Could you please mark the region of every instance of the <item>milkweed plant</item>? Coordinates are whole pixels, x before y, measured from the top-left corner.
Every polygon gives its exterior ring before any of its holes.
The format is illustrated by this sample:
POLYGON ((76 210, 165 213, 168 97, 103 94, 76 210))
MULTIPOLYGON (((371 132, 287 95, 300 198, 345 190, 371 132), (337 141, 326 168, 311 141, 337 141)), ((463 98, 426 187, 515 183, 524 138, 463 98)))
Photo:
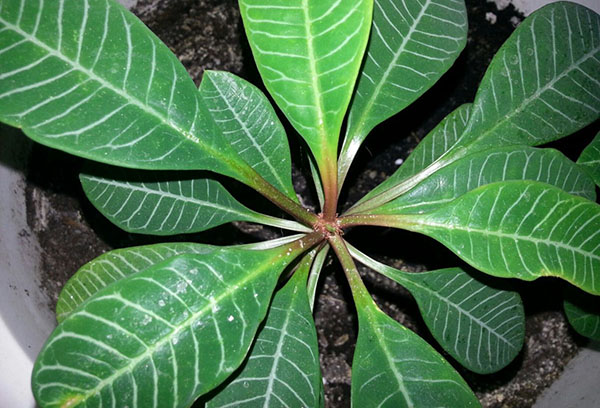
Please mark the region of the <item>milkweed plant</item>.
MULTIPOLYGON (((242 245, 214 246, 198 243, 168 243, 113 250, 82 266, 64 287, 57 303, 57 326, 39 353, 32 373, 32 388, 39 407, 187 407, 204 394, 206 407, 318 407, 324 405, 316 332, 312 314, 315 292, 326 255, 332 250, 346 276, 357 309, 359 330, 352 365, 351 399, 353 407, 479 407, 477 398, 454 368, 427 342, 379 310, 357 271, 357 262, 399 283, 414 296, 426 326, 447 356, 475 373, 492 373, 506 366, 520 352, 524 337, 524 311, 518 293, 486 284, 459 267, 410 274, 376 261, 344 239, 344 230, 366 226, 398 228, 423 234, 441 242, 468 265, 494 277, 529 281, 548 276, 565 279, 596 306, 600 288, 600 207, 596 201, 596 186, 600 184, 600 135, 596 136, 574 163, 556 149, 537 147, 571 134, 597 121, 600 113, 600 16, 583 6, 562 2, 545 6, 523 21, 492 59, 472 103, 461 105, 432 130, 393 175, 340 214, 338 199, 356 153, 373 128, 411 104, 449 69, 467 42, 467 16, 463 0, 239 0, 247 38, 267 92, 307 147, 306 152, 320 203, 318 212, 310 212, 298 199, 291 180, 291 158, 284 128, 270 100, 255 86, 229 72, 205 71, 199 90, 174 54, 136 18, 114 0, 0 0, 0 118, 40 143, 114 168, 79 175, 85 195, 102 214, 125 231, 161 236, 194 233, 234 221, 258 223, 291 232, 279 239, 242 245), (212 174, 224 175, 257 191, 289 217, 263 214, 242 204, 212 174)), ((600 316, 596 309, 565 301, 566 314, 577 332, 600 339, 600 316)))

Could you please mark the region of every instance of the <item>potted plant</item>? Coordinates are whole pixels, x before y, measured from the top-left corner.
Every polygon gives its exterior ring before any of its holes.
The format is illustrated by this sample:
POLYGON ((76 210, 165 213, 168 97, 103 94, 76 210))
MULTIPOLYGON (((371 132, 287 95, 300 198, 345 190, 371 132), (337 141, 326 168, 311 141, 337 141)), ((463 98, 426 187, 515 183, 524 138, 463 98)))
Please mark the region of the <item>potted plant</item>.
MULTIPOLYGON (((594 282, 556 261, 556 256, 545 250, 522 254, 525 245, 547 244, 573 255, 573 264, 590 261, 594 273, 594 212, 597 204, 572 197, 577 194, 592 198, 593 184, 583 170, 587 159, 583 155, 578 167, 554 152, 526 148, 568 133, 597 118, 583 86, 568 95, 567 114, 541 117, 546 108, 525 109, 534 101, 557 109, 543 97, 543 91, 566 92, 553 86, 565 78, 578 82, 572 77, 572 64, 587 77, 592 76, 591 88, 598 68, 587 63, 593 55, 594 25, 587 45, 577 48, 569 41, 566 50, 581 57, 567 62, 561 74, 542 78, 551 85, 541 87, 537 52, 547 52, 533 40, 537 33, 533 23, 523 25, 491 65, 472 108, 466 104, 434 130, 399 173, 340 217, 337 214, 338 181, 344 180, 350 162, 368 130, 390 114, 372 109, 387 86, 399 87, 410 101, 415 98, 443 72, 455 57, 435 57, 436 52, 454 55, 460 50, 464 27, 460 8, 429 15, 424 7, 408 31, 427 35, 455 45, 447 48, 413 39, 419 52, 400 46, 373 90, 369 73, 382 65, 383 49, 398 31, 392 24, 378 43, 373 34, 367 51, 374 65, 365 64, 351 111, 339 172, 335 165, 337 139, 331 139, 345 114, 335 107, 349 103, 353 85, 346 78, 354 78, 361 64, 361 52, 354 54, 352 50, 364 50, 370 26, 371 4, 357 2, 354 9, 341 11, 334 6, 329 10, 303 9, 305 14, 316 13, 313 30, 337 34, 336 23, 320 27, 320 19, 336 12, 354 31, 342 31, 348 37, 329 51, 325 43, 268 27, 298 24, 266 18, 292 6, 241 4, 253 48, 268 89, 313 151, 315 173, 324 211, 318 217, 302 210, 286 177, 287 154, 277 154, 278 167, 269 160, 281 143, 267 144, 281 135, 277 120, 257 89, 228 74, 209 73, 201 84, 200 98, 180 85, 180 68, 135 21, 109 3, 73 11, 82 21, 78 32, 86 32, 88 18, 99 18, 104 10, 104 35, 92 37, 98 39, 95 57, 85 63, 79 59, 91 58, 83 44, 87 36, 75 36, 74 43, 63 43, 62 25, 54 48, 35 38, 38 27, 33 19, 33 35, 19 25, 40 13, 8 5, 5 26, 47 53, 39 61, 57 57, 59 65, 68 61, 76 72, 88 74, 94 86, 89 90, 84 79, 13 114, 9 108, 18 109, 19 98, 12 98, 4 120, 22 125, 30 136, 86 157, 115 164, 154 169, 211 169, 247 183, 301 223, 261 215, 239 204, 213 179, 147 179, 147 175, 131 175, 124 179, 114 173, 84 174, 82 184, 95 205, 122 228, 160 234, 198 231, 232 219, 257 222, 307 233, 304 237, 226 249, 181 243, 112 252, 83 268, 66 287, 59 302, 59 320, 63 321, 43 350, 34 375, 34 388, 45 405, 61 401, 67 405, 100 398, 126 376, 133 379, 118 397, 136 402, 137 374, 143 382, 154 377, 154 401, 187 403, 224 380, 245 357, 282 269, 307 249, 317 244, 323 254, 329 244, 341 260, 358 304, 361 324, 355 366, 355 403, 371 401, 374 395, 390 401, 395 398, 413 399, 413 386, 406 388, 389 347, 396 348, 387 334, 394 333, 412 345, 408 348, 433 365, 436 354, 407 330, 395 325, 367 297, 351 256, 402 284, 413 292, 435 337, 450 354, 472 371, 489 372, 506 365, 518 351, 522 342, 522 312, 517 296, 508 292, 484 285, 458 268, 419 275, 405 275, 367 257, 343 241, 341 231, 355 225, 381 225, 419 231, 439 239, 465 260, 492 275, 528 279, 554 273, 595 294, 594 282), (209 353, 206 364, 216 364, 214 371, 201 368, 196 357, 186 381, 175 364, 169 391, 158 386, 158 372, 153 355, 169 348, 175 360, 177 350, 198 355, 201 346, 216 336, 219 341, 208 348, 221 351, 220 357, 209 353), (79 107, 98 96, 105 103, 123 100, 92 123, 54 132, 36 130, 61 118, 82 118, 79 107), (379 391, 374 394, 365 388, 383 367, 369 365, 369 359, 361 355, 372 351, 381 352, 377 359, 388 362, 389 374, 402 385, 397 391, 382 393, 377 381, 372 382, 379 391), (23 118, 54 102, 52 95, 69 96, 71 92, 89 92, 57 115, 27 121, 23 118), (120 47, 108 34, 113 25, 124 32, 128 53, 108 53, 116 59, 126 57, 124 69, 114 68, 112 58, 101 59, 104 47, 120 47), (115 136, 100 143, 96 132, 90 140, 89 133, 110 122, 111 126, 123 125, 122 110, 141 109, 141 115, 121 128, 115 136), (146 106, 135 93, 143 92, 135 83, 140 75, 132 63, 134 56, 147 59, 156 68, 146 80, 146 106), (258 122, 265 140, 257 140, 246 106, 241 108, 226 96, 227 91, 247 102, 269 119, 258 122), (393 70, 414 70, 423 82, 419 91, 397 83, 393 70), (444 307, 445 322, 457 322, 460 328, 462 314, 470 316, 465 323, 473 329, 463 334, 458 327, 438 326, 438 315, 430 315, 433 306, 444 307), (265 39, 301 40, 307 55, 267 47, 278 45, 265 39), (533 71, 522 71, 519 41, 529 41, 536 66, 533 71), (426 65, 402 65, 397 60, 414 56, 439 62, 438 73, 422 70, 426 65), (474 312, 484 299, 494 299, 491 309, 507 312, 511 318, 486 320, 489 310, 474 312), (520 121, 527 113, 552 130, 540 137, 520 121), (174 147, 154 138, 155 133, 179 132, 184 137, 174 147), (349 61, 328 66, 326 61, 349 44, 349 61), (310 114, 310 104, 300 109, 300 104, 288 98, 310 98, 311 95, 321 104, 310 114), (230 146, 240 144, 239 156, 230 154, 226 139, 215 139, 213 134, 232 135, 230 146), (475 351, 469 343, 488 335, 487 352, 475 351), (442 19, 451 26, 449 34, 425 22, 429 19, 442 19), (133 53, 132 37, 145 42, 151 53, 133 53), (588 236, 575 248, 566 236, 569 230, 588 236), (313 94, 304 92, 303 76, 297 77, 296 69, 307 70, 313 94), (466 295, 454 300, 453 295, 464 286, 483 296, 481 299, 466 295), (500 114, 499 96, 520 107, 500 114), (509 148, 490 147, 491 136, 502 135, 509 148), (178 108, 186 99, 196 105, 191 116, 178 108), (135 139, 128 139, 131 129, 141 125, 147 131, 135 139), (502 249, 504 238, 513 239, 517 254, 502 249), (221 335, 221 316, 237 334, 221 335), (80 331, 90 318, 99 324, 91 331, 80 331), (346 74, 321 83, 324 76, 338 70, 346 74), (256 306, 251 299, 235 300, 251 287, 256 306), (520 84, 524 94, 518 103, 512 85, 520 84), (124 366, 100 373, 101 363, 124 366), (239 347, 231 349, 229 340, 241 334, 239 347), (155 92, 170 90, 168 98, 151 98, 155 92), (474 245, 487 245, 487 261, 474 245), (501 93, 497 94, 494 81, 506 81, 501 93), (99 346, 107 355, 96 355, 88 346, 99 346), (211 330, 213 335, 196 338, 196 331, 211 330), (307 65, 288 64, 289 58, 307 61, 307 65), (56 372, 64 372, 64 382, 54 381, 56 372), (206 279, 216 279, 213 287, 203 288, 206 279), (211 126, 208 134, 196 129, 196 126, 211 126), (526 87, 532 86, 539 91, 528 96, 526 87), (122 24, 114 23, 113 13, 122 17, 122 24), (466 176, 466 185, 452 184, 466 176), (530 228, 531 234, 519 234, 521 228, 530 228), (453 288, 448 296, 441 296, 443 289, 453 288), (557 159, 561 166, 554 172, 552 165, 557 159), (482 229, 478 217, 489 220, 482 229), (209 217, 196 216, 210 208, 209 217), (557 227, 568 220, 566 232, 557 227), (520 81, 514 82, 514 72, 521 73, 520 81), (500 168, 485 169, 489 161, 500 168), (114 274, 129 275, 118 282, 114 274), (473 177, 470 170, 472 164, 479 172, 473 177), (343 93, 330 101, 328 94, 343 93), (121 88, 113 75, 121 75, 121 88), (560 173, 563 165, 573 172, 560 173), (436 146, 440 141, 446 147, 440 151, 436 146), (419 48, 420 45, 434 53, 431 55, 419 48), (199 296, 187 298, 188 290, 199 296), (244 277, 241 270, 254 270, 244 277), (172 67, 170 77, 164 67, 172 67), (361 83, 369 92, 361 93, 361 83)), ((273 300, 287 307, 273 307, 255 344, 268 341, 268 328, 282 331, 291 320, 291 311, 311 315, 309 307, 321 263, 316 252, 299 262, 292 278, 273 300), (302 291, 308 274, 308 295, 302 291)), ((462 404, 477 404, 447 363, 437 363, 432 379, 448 382, 447 398, 462 404)), ((208 404, 220 404, 219 400, 234 388, 234 399, 248 392, 250 374, 265 368, 254 365, 252 355, 240 375, 208 404)), ((310 374, 308 397, 319 399, 314 354, 302 356, 298 350, 291 358, 300 373, 310 374)), ((570 20, 583 16, 593 22, 593 13, 565 4, 539 14, 543 23, 560 10, 567 17, 559 21, 570 30, 570 20)), ((17 95, 35 87, 9 78, 28 70, 40 61, 9 68, 2 76, 9 79, 4 96, 17 95)), ((379 32, 393 10, 380 4, 379 18, 376 10, 374 32, 379 32)), ((43 86, 70 74, 69 68, 47 78, 43 86)), ((299 328, 308 337, 302 341, 309 345, 314 340, 314 329, 299 328)), ((59 5, 57 16, 61 22, 65 10, 59 5)), ((419 383, 423 387, 430 379, 422 377, 419 383)), ((267 351, 277 357, 282 349, 267 351)), ((566 62, 554 59, 555 68, 566 62)), ((262 350, 256 344, 251 354, 262 350)))

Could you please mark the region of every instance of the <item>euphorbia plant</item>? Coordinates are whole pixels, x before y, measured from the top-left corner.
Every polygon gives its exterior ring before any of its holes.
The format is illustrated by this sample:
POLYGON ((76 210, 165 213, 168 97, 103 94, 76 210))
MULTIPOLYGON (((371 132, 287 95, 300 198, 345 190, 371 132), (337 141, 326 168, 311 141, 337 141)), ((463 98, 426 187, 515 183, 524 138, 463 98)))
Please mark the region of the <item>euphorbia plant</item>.
MULTIPOLYGON (((192 243, 169 243, 110 251, 82 267, 65 286, 57 304, 58 325, 37 358, 31 382, 40 406, 184 406, 212 390, 206 406, 318 406, 323 404, 316 336, 311 310, 326 251, 333 250, 345 272, 358 310, 359 332, 353 364, 352 401, 356 407, 385 406, 478 406, 478 400, 454 368, 427 343, 382 312, 372 300, 357 271, 356 260, 400 283, 412 293, 436 341, 457 361, 475 373, 493 373, 508 364, 521 349, 524 332, 523 309, 518 294, 490 286, 458 267, 412 275, 377 262, 344 240, 344 229, 365 225, 402 228, 434 237, 475 268, 493 276, 531 280, 544 276, 561 277, 592 296, 600 294, 600 208, 596 201, 600 136, 595 139, 575 164, 556 150, 531 147, 564 137, 599 119, 600 104, 600 16, 583 7, 563 2, 547 6, 524 21, 492 60, 473 103, 460 106, 424 139, 398 171, 345 212, 338 215, 338 196, 356 152, 371 130, 421 96, 452 64, 465 44, 467 25, 464 3, 457 0, 336 0, 239 0, 245 27, 264 84, 279 108, 309 147, 312 172, 322 206, 318 214, 301 207, 292 185, 290 156, 283 127, 268 100, 259 89, 230 73, 206 72, 198 91, 175 56, 136 18, 112 0, 45 1, 0 0, 0 117, 38 142, 90 159, 120 167, 80 175, 83 189, 94 205, 116 225, 137 233, 167 235, 197 232, 231 221, 246 221, 279 227, 299 234, 248 245, 221 247, 192 243), (248 185, 292 217, 285 219, 258 213, 241 204, 217 181, 194 170, 210 170, 248 185)), ((598 339, 598 316, 586 306, 567 302, 567 311, 578 331, 598 339)))

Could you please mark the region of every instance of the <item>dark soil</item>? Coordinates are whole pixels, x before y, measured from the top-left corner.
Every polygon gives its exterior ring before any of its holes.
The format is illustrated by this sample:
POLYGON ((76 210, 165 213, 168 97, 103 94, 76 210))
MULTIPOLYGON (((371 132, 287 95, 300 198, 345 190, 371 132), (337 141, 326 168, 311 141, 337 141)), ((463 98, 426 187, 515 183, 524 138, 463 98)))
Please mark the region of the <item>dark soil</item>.
MULTIPOLYGON (((87 202, 80 189, 77 174, 86 162, 36 144, 33 150, 28 182, 28 222, 37 235, 43 250, 44 288, 50 295, 54 307, 60 289, 68 278, 84 263, 112 248, 156 242, 154 238, 129 234, 119 230, 107 221, 87 202)), ((480 0, 469 0, 469 41, 467 47, 455 65, 432 90, 396 118, 379 127, 368 140, 349 176, 349 191, 344 198, 345 206, 353 202, 395 171, 397 159, 405 159, 423 136, 447 114, 462 103, 472 101, 478 83, 493 54, 522 18, 511 7, 499 12, 494 5, 480 0), (494 13, 497 19, 494 25, 486 19, 486 13, 494 13)), ((547 280, 534 283, 515 282, 516 288, 522 293, 527 315, 527 334, 524 350, 514 362, 497 374, 482 376, 460 370, 486 407, 529 407, 543 389, 553 382, 576 351, 581 340, 569 328, 561 311, 560 296, 562 282, 547 280)), ((197 0, 159 1, 159 8, 151 6, 157 1, 141 0, 134 11, 179 57, 198 84, 204 69, 221 69, 234 72, 256 83, 260 83, 244 37, 236 0, 197 0)), ((319 288, 315 313, 325 388, 327 407, 349 407, 351 363, 356 336, 356 319, 350 293, 342 273, 331 260, 326 267, 319 288)), ((400 231, 367 229, 349 231, 348 239, 373 256, 403 270, 418 271, 462 264, 445 248, 429 239, 400 231)), ((431 340, 414 302, 405 289, 375 273, 362 268, 361 272, 380 307, 398 321, 431 340)), ((238 243, 276 236, 277 232, 238 223, 195 236, 173 238, 213 243, 238 243)), ((294 168, 294 183, 306 206, 315 206, 314 193, 307 187, 306 174, 294 168)), ((302 144, 292 140, 293 156, 301 157, 302 144)))

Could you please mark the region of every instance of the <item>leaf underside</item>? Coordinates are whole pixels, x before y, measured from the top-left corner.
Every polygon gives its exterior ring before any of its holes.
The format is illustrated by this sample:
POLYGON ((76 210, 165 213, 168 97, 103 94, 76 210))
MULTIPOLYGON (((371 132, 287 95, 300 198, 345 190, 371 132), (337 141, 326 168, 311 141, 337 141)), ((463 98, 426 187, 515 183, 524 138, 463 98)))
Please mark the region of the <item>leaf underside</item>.
POLYGON ((34 394, 41 407, 63 406, 69 401, 77 401, 92 406, 105 404, 132 407, 188 407, 194 400, 226 379, 244 359, 260 322, 265 315, 278 277, 282 270, 294 257, 287 256, 285 247, 266 251, 255 251, 225 248, 202 255, 180 255, 128 277, 99 291, 66 317, 52 334, 41 351, 35 364, 32 380, 34 394))

